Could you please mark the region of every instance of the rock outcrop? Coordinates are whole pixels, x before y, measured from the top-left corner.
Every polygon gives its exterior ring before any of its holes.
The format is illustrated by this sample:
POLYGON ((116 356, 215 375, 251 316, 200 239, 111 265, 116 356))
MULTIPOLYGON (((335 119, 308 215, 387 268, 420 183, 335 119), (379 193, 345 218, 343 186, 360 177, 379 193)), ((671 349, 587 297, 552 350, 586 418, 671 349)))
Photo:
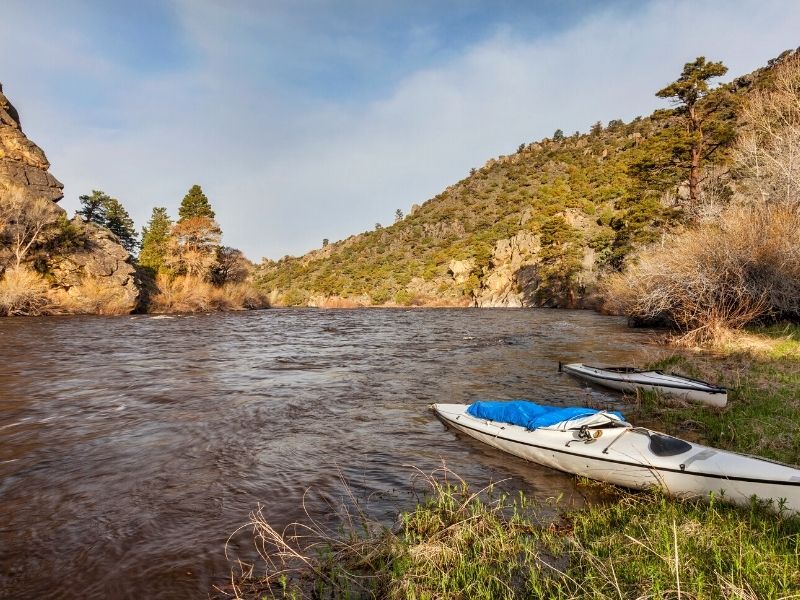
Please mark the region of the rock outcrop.
POLYGON ((14 192, 25 195, 28 199, 43 198, 56 202, 63 197, 63 185, 48 172, 50 165, 43 151, 26 137, 22 131, 19 114, 3 93, 2 83, 0 86, 0 194, 14 192))
POLYGON ((89 284, 113 298, 117 312, 132 311, 137 307, 141 292, 132 258, 110 231, 76 217, 68 222, 66 218, 66 211, 56 204, 63 196, 63 185, 48 172, 50 165, 43 151, 24 135, 18 112, 6 97, 0 84, 0 202, 12 216, 4 222, 0 218, 0 277, 6 268, 17 262, 13 249, 3 242, 7 233, 3 228, 16 226, 21 216, 30 218, 36 210, 36 218, 42 222, 37 238, 24 255, 23 262, 46 274, 55 291, 63 297, 76 297, 84 295, 89 284))
POLYGON ((79 217, 74 217, 70 223, 84 240, 84 245, 65 253, 55 252, 50 256, 49 269, 57 286, 66 291, 68 296, 75 297, 83 294, 87 279, 109 291, 114 290, 113 297, 115 304, 124 308, 119 312, 131 312, 137 307, 141 296, 141 286, 130 254, 120 244, 117 238, 108 230, 95 224, 82 221, 79 217))
POLYGON ((538 261, 537 254, 540 248, 539 237, 528 231, 521 231, 510 238, 499 240, 495 245, 490 264, 484 268, 483 282, 475 297, 475 307, 513 307, 532 306, 533 293, 530 286, 538 287, 538 279, 535 275, 535 266, 538 261))
MULTIPOLYGON (((509 238, 500 240, 496 243, 489 264, 483 268, 480 288, 475 291, 474 306, 483 307, 514 307, 582 308, 591 306, 595 299, 582 296, 574 297, 566 291, 563 295, 554 294, 550 289, 547 294, 541 292, 540 260, 539 255, 541 248, 539 236, 527 231, 523 231, 509 238)), ((589 288, 596 283, 595 262, 595 251, 588 247, 583 249, 581 269, 576 279, 580 290, 589 288)), ((451 265, 450 271, 455 279, 456 275, 451 265)))
POLYGON ((475 259, 459 260, 455 260, 451 261, 448 266, 448 270, 457 284, 463 284, 467 282, 475 269, 475 259))

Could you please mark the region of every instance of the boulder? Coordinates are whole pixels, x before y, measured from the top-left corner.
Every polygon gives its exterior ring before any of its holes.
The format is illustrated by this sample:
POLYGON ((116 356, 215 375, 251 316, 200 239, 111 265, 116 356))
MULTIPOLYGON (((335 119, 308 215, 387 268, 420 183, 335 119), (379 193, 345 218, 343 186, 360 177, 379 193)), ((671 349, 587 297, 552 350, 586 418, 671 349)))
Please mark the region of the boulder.
POLYGON ((140 286, 130 254, 120 244, 117 238, 108 230, 92 223, 83 222, 78 216, 70 222, 80 233, 84 240, 84 247, 77 249, 65 254, 54 254, 49 261, 49 268, 56 286, 68 290, 74 286, 80 286, 86 277, 103 280, 106 285, 117 287, 132 311, 136 308, 140 295, 140 286))

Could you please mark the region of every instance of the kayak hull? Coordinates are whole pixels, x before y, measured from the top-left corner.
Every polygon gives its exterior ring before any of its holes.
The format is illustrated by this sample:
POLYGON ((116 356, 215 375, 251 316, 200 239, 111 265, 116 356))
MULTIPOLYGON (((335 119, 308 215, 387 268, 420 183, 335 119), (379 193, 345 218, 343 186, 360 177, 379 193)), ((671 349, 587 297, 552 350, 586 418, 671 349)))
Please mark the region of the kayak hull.
POLYGON ((673 375, 669 375, 655 371, 643 371, 621 372, 576 363, 572 364, 561 365, 561 371, 598 385, 624 392, 635 392, 639 390, 653 391, 688 401, 700 403, 720 408, 727 406, 727 392, 724 388, 720 388, 698 381, 673 375))
POLYGON ((581 438, 578 430, 539 429, 532 431, 518 426, 475 418, 466 413, 467 405, 449 404, 434 404, 433 409, 444 422, 461 432, 493 447, 532 462, 565 472, 633 489, 660 488, 671 495, 679 497, 707 497, 711 494, 739 504, 748 504, 753 497, 773 502, 774 507, 800 513, 800 470, 789 466, 695 444, 686 444, 690 449, 673 456, 656 456, 650 449, 650 435, 665 436, 642 428, 620 427, 595 430, 603 432, 591 441, 581 438))

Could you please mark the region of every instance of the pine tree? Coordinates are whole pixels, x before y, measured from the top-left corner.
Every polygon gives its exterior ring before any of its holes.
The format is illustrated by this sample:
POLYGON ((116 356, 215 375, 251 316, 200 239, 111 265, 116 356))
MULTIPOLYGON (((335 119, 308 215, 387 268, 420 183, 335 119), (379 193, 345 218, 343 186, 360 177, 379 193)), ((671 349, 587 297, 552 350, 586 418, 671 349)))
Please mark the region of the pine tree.
POLYGON ((79 197, 82 207, 77 213, 86 221, 108 229, 119 238, 121 244, 128 252, 134 253, 138 245, 138 235, 135 229, 133 221, 122 204, 116 199, 99 190, 93 190, 91 195, 84 195, 79 197))
POLYGON ((118 237, 122 246, 131 253, 135 252, 138 246, 138 233, 136 232, 134 222, 127 211, 119 201, 113 198, 109 198, 105 206, 105 226, 118 237))
POLYGON ((81 216, 84 221, 94 223, 105 227, 105 216, 106 204, 111 198, 106 194, 99 190, 93 190, 90 195, 83 195, 79 197, 82 208, 77 211, 77 215, 81 216))
POLYGON ((167 249, 172 222, 165 207, 154 207, 152 213, 151 218, 146 226, 142 228, 142 240, 141 251, 139 255, 139 264, 143 267, 151 269, 155 274, 164 269, 164 262, 167 249))
POLYGON ((200 186, 195 184, 190 189, 182 201, 178 213, 179 217, 178 221, 179 223, 187 219, 195 217, 206 217, 213 220, 215 218, 215 214, 211 207, 209 200, 203 192, 200 186))
POLYGON ((691 151, 689 170, 689 197, 693 208, 699 204, 699 190, 701 161, 704 156, 706 142, 703 129, 703 124, 714 111, 715 107, 703 111, 698 103, 707 96, 710 90, 708 83, 709 79, 724 75, 728 69, 720 62, 707 62, 704 56, 700 56, 693 62, 685 63, 681 76, 674 82, 657 92, 656 96, 663 98, 668 98, 678 105, 676 112, 686 119, 688 133, 691 139, 691 151))

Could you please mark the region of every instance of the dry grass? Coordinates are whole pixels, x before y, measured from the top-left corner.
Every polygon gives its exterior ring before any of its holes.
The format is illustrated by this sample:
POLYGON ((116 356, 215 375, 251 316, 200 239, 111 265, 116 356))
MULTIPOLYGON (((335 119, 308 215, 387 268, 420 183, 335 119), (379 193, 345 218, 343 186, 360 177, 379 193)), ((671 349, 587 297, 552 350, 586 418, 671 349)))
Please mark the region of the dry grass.
POLYGON ((156 313, 200 312, 224 310, 240 310, 269 307, 266 294, 247 282, 228 284, 218 287, 199 278, 190 276, 181 276, 173 277, 160 273, 156 279, 157 292, 151 296, 148 311, 156 313))
POLYGON ((51 288, 49 283, 39 274, 23 265, 6 271, 0 283, 0 316, 34 316, 48 314, 88 314, 111 315, 128 314, 135 308, 130 299, 122 288, 102 278, 88 276, 83 279, 80 284, 69 289, 51 288))
POLYGON ((218 310, 233 310, 256 309, 269 307, 269 303, 267 298, 267 294, 262 291, 249 282, 240 282, 236 283, 229 283, 219 287, 214 288, 216 304, 218 310))
POLYGON ((5 271, 4 275, 0 282, 0 316, 33 316, 45 314, 52 304, 48 296, 49 285, 39 274, 23 265, 5 271))
POLYGON ((136 307, 124 289, 114 282, 102 277, 86 276, 81 281, 80 285, 70 287, 69 290, 56 289, 50 290, 49 294, 54 308, 54 312, 72 314, 122 315, 131 313, 136 307))
POLYGON ((730 336, 730 332, 769 316, 785 316, 796 317, 800 315, 800 212, 788 207, 761 205, 755 207, 734 207, 727 210, 716 224, 706 224, 668 240, 663 245, 646 250, 626 272, 608 278, 604 284, 605 309, 645 322, 666 322, 675 326, 682 332, 681 342, 692 345, 714 341, 721 343, 730 336))
POLYGON ((729 356, 744 357, 750 357, 754 360, 760 361, 779 360, 783 359, 797 361, 800 357, 800 342, 798 342, 798 325, 782 324, 750 331, 748 330, 738 332, 727 340, 723 345, 713 348, 729 356))
POLYGON ((342 308, 346 309, 353 308, 362 308, 369 305, 364 298, 349 298, 338 296, 330 296, 326 297, 314 297, 309 300, 307 304, 309 306, 323 308, 342 308))

